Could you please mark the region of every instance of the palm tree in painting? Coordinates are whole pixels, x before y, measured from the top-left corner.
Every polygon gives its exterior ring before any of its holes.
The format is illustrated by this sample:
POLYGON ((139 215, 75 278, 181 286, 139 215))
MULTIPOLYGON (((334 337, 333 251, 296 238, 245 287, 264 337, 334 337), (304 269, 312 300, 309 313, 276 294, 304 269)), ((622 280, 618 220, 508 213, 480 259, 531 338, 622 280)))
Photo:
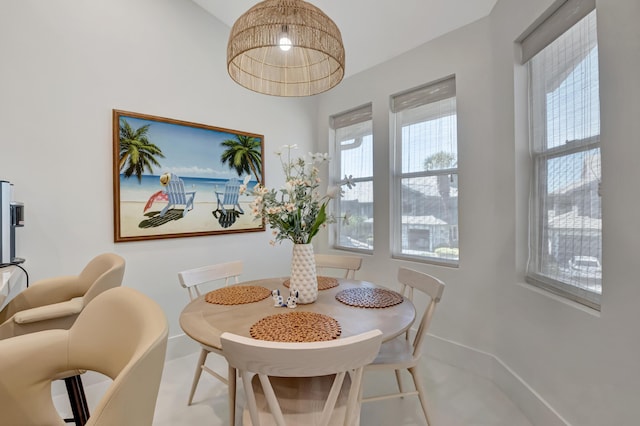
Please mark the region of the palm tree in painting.
POLYGON ((227 139, 220 144, 226 148, 221 157, 222 164, 228 164, 230 169, 235 169, 239 177, 244 173, 253 174, 258 182, 261 182, 262 170, 262 144, 259 138, 243 135, 236 135, 236 139, 227 139))
POLYGON ((147 124, 135 130, 134 130, 125 119, 121 119, 120 124, 120 138, 119 161, 119 170, 124 173, 125 178, 129 178, 135 174, 139 182, 141 182, 143 172, 146 170, 153 174, 153 166, 160 166, 160 164, 156 159, 156 157, 164 158, 165 157, 160 148, 148 140, 147 134, 151 124, 147 124))

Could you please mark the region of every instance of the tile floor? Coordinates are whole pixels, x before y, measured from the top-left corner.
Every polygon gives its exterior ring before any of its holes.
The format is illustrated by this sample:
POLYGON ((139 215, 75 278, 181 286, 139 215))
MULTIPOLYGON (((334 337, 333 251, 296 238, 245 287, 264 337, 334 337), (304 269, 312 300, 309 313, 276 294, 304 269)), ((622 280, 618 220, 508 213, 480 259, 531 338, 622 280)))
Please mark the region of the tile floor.
MULTIPOLYGON (((438 426, 532 426, 519 409, 490 381, 461 369, 446 364, 431 358, 424 358, 422 368, 433 423, 438 426)), ((227 394, 225 386, 205 372, 202 376, 191 407, 186 404, 198 352, 184 357, 172 360, 166 363, 159 392, 153 426, 205 425, 220 426, 228 424, 227 394)), ((424 420, 417 397, 407 397, 367 403, 362 405, 361 426, 371 426, 425 425, 424 420)), ((396 386, 394 374, 373 372, 366 375, 364 380, 365 396, 368 388, 383 392, 396 386)), ((84 387, 89 405, 93 407, 108 385, 106 381, 84 387)), ((218 372, 226 372, 226 361, 212 353, 206 363, 218 372)), ((66 394, 54 397, 55 403, 62 415, 70 416, 66 394)), ((239 386, 238 404, 242 404, 242 390, 239 386)), ((404 382, 409 384, 411 379, 407 376, 404 382)))

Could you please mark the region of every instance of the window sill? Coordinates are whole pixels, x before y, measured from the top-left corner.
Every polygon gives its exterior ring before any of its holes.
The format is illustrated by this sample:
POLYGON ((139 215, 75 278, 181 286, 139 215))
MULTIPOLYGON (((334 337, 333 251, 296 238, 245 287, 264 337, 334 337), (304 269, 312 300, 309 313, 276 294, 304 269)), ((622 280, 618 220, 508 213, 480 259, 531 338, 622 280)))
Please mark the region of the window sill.
POLYGON ((355 248, 353 247, 347 247, 335 245, 331 246, 331 249, 336 250, 349 252, 368 255, 373 255, 373 250, 355 248))
POLYGON ((454 268, 459 268, 459 260, 451 261, 451 260, 431 258, 414 256, 399 254, 392 254, 393 259, 415 262, 419 263, 428 264, 447 267, 454 268))
POLYGON ((599 318, 602 316, 600 311, 577 302, 560 295, 554 293, 549 290, 542 288, 526 282, 517 282, 516 285, 520 287, 534 292, 550 299, 581 311, 594 317, 599 318))

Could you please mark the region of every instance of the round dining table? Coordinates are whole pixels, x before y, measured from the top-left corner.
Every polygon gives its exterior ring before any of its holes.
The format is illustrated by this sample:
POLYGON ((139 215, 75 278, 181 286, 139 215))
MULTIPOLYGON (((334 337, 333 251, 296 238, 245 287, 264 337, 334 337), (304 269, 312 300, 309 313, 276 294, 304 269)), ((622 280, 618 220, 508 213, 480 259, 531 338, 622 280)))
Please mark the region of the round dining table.
MULTIPOLYGON (((391 340, 409 329, 415 319, 416 312, 413 304, 406 298, 399 304, 383 308, 366 308, 351 306, 336 300, 336 295, 339 291, 351 288, 384 288, 369 282, 337 278, 338 286, 325 290, 319 290, 317 300, 309 304, 298 304, 296 308, 276 307, 271 296, 257 302, 232 305, 224 305, 206 302, 204 294, 191 302, 182 311, 179 321, 181 327, 187 335, 198 342, 211 347, 220 348, 220 337, 223 331, 249 337, 251 326, 265 317, 294 310, 324 314, 337 320, 341 328, 341 337, 346 337, 377 329, 383 333, 383 341, 391 340)), ((285 278, 273 278, 244 282, 236 285, 265 287, 270 290, 279 289, 285 300, 289 294, 289 289, 284 286, 285 278)))
MULTIPOLYGON (((271 295, 257 302, 227 305, 206 302, 204 294, 190 302, 182 311, 179 320, 180 326, 187 335, 201 344, 214 348, 221 348, 220 337, 224 331, 251 338, 250 328, 263 318, 277 314, 294 311, 323 314, 336 320, 340 326, 340 337, 347 337, 378 329, 383 333, 383 342, 392 339, 406 332, 415 320, 416 313, 415 308, 411 301, 404 297, 399 304, 382 308, 359 307, 348 305, 336 299, 336 294, 343 290, 353 288, 385 288, 365 281, 337 278, 337 286, 324 290, 319 290, 317 300, 309 304, 298 304, 296 308, 280 307, 274 306, 274 300, 271 295)), ((235 285, 240 286, 258 286, 272 290, 279 289, 285 300, 289 294, 289 289, 284 285, 288 277, 263 279, 243 282, 235 285)), ((229 399, 230 421, 233 426, 235 417, 235 398, 236 384, 235 369, 229 368, 229 399)))

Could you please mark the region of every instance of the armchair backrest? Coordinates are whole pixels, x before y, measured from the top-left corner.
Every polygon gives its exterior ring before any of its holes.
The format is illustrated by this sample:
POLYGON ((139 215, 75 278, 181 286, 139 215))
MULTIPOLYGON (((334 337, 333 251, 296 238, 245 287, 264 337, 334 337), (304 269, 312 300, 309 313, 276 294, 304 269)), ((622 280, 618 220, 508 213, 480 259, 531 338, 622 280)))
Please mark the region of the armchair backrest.
POLYGON ((107 291, 100 295, 82 312, 69 332, 69 364, 75 368, 96 371, 112 378, 113 382, 90 416, 88 425, 151 425, 165 357, 168 334, 168 325, 164 312, 155 302, 136 290, 124 287, 119 287, 107 291))
POLYGON ((86 286, 82 291, 85 306, 99 294, 107 290, 121 285, 123 279, 125 268, 125 260, 119 255, 112 253, 106 253, 97 256, 89 262, 79 275, 81 285, 86 286))
POLYGON ((62 276, 40 280, 17 295, 0 313, 0 339, 54 328, 69 329, 85 306, 99 294, 111 288, 121 285, 125 267, 125 260, 117 254, 111 253, 106 253, 97 256, 89 262, 78 276, 62 276))

